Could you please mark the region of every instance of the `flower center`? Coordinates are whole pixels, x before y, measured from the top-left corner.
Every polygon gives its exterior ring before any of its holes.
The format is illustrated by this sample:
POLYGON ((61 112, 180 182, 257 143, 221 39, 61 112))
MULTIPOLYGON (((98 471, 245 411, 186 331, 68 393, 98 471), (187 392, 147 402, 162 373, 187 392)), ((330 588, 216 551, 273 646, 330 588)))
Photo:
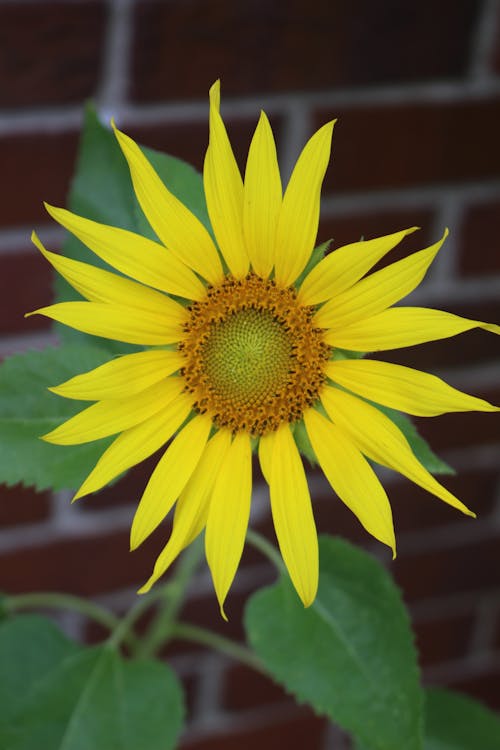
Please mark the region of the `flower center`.
POLYGON ((277 429, 283 421, 293 422, 301 418, 303 411, 316 401, 325 378, 324 366, 330 355, 330 348, 324 343, 321 330, 312 326, 313 308, 299 306, 294 288, 279 289, 272 280, 264 280, 254 274, 239 281, 229 276, 219 285, 208 290, 205 298, 192 304, 189 309, 190 315, 185 327, 186 336, 180 346, 187 362, 182 371, 188 390, 194 397, 194 409, 201 413, 209 413, 217 427, 228 427, 234 432, 245 430, 256 437, 277 429))
POLYGON ((214 324, 202 348, 202 354, 205 364, 204 368, 209 380, 215 390, 226 397, 242 404, 258 401, 277 391, 285 384, 291 364, 292 339, 279 321, 275 319, 269 311, 250 308, 232 313, 227 319, 214 324))

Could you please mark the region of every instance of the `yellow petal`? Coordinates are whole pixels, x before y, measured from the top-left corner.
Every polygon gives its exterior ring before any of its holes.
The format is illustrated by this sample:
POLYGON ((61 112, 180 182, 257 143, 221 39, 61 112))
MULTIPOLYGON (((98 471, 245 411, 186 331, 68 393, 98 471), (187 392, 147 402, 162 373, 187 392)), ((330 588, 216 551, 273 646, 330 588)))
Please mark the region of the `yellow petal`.
POLYGON ((231 443, 231 431, 222 429, 218 431, 208 443, 196 468, 181 494, 176 504, 175 509, 172 533, 168 542, 157 559, 152 575, 138 593, 146 593, 152 586, 166 571, 182 550, 195 539, 205 526, 208 514, 210 496, 218 473, 224 457, 231 443))
POLYGON ((80 374, 57 386, 48 389, 65 398, 96 401, 101 400, 127 398, 145 389, 170 375, 183 365, 184 359, 178 351, 146 350, 114 359, 86 373, 80 374))
POLYGON ((180 393, 183 387, 183 381, 179 378, 172 377, 153 385, 134 396, 122 399, 116 399, 98 402, 80 412, 43 437, 45 441, 60 445, 71 445, 89 442, 126 430, 139 423, 144 421, 166 406, 174 398, 180 393))
POLYGON ((355 322, 372 316, 384 310, 407 295, 419 285, 448 234, 447 229, 441 240, 426 249, 419 251, 376 272, 361 280, 349 289, 330 300, 315 314, 314 321, 319 327, 339 330, 355 322))
POLYGON ((282 200, 281 182, 274 139, 270 124, 264 112, 262 112, 250 146, 245 173, 243 222, 246 245, 251 264, 256 273, 263 278, 268 278, 274 264, 274 251, 277 226, 282 200))
POLYGON ((341 500, 345 503, 356 516, 367 531, 377 539, 390 547, 395 558, 395 538, 390 504, 385 491, 368 463, 357 448, 340 428, 330 422, 312 407, 303 414, 308 435, 322 469, 328 481, 341 500))
POLYGON ((266 466, 270 466, 270 494, 273 522, 281 553, 297 592, 305 607, 311 606, 316 596, 319 572, 319 559, 317 533, 311 505, 311 501, 306 477, 300 455, 288 424, 284 424, 274 433, 274 438, 270 443, 264 442, 262 452, 266 466))
POLYGON ((331 140, 334 121, 324 125, 310 139, 300 155, 292 174, 284 196, 278 224, 275 255, 275 275, 277 283, 284 287, 291 285, 306 266, 314 246, 318 229, 321 187, 330 156, 331 140))
POLYGON ((205 539, 206 554, 222 616, 227 620, 224 610, 224 602, 235 575, 242 554, 249 517, 252 483, 251 450, 249 435, 241 431, 236 436, 224 457, 213 489, 208 516, 205 539))
POLYGON ((398 245, 404 237, 416 231, 419 227, 412 228, 374 239, 348 244, 333 251, 323 259, 314 267, 303 281, 298 296, 299 302, 304 305, 317 305, 342 293, 351 287, 360 279, 383 257, 392 249, 398 245))
POLYGON ((200 221, 169 191, 137 144, 128 136, 114 128, 116 137, 129 166, 135 193, 145 215, 160 240, 177 258, 206 279, 212 284, 216 284, 222 280, 222 268, 217 250, 208 232, 200 221))
POLYGON ((418 416, 436 416, 447 412, 466 411, 499 411, 500 409, 479 398, 468 395, 450 386, 438 377, 406 367, 389 363, 364 359, 358 360, 351 359, 328 363, 326 370, 327 376, 340 385, 372 401, 418 416))
POLYGON ((88 494, 99 490, 123 472, 142 461, 154 453, 169 440, 186 419, 192 408, 192 400, 185 393, 181 393, 173 398, 168 405, 144 422, 120 434, 111 445, 103 454, 94 468, 75 495, 74 500, 88 494))
POLYGON ((333 388, 325 388, 322 393, 321 400, 329 416, 364 454, 372 460, 397 471, 445 502, 471 516, 475 515, 459 500, 441 485, 417 460, 403 434, 391 420, 374 407, 349 394, 333 388))
POLYGON ((74 235, 104 261, 126 275, 142 283, 173 295, 198 300, 205 296, 205 288, 196 275, 176 256, 158 243, 130 231, 106 225, 81 217, 66 210, 45 204, 47 211, 53 218, 74 235))
POLYGON ((500 326, 467 319, 447 312, 432 309, 415 307, 397 307, 388 309, 369 318, 352 324, 342 329, 325 332, 325 339, 328 344, 355 351, 375 351, 395 349, 410 346, 454 336, 474 328, 480 328, 500 335, 500 326))
POLYGON ((44 256, 59 273, 81 294, 92 302, 122 305, 127 305, 133 314, 140 314, 144 312, 159 316, 168 316, 173 315, 184 316, 185 312, 181 305, 161 293, 118 275, 85 263, 52 253, 45 249, 34 231, 31 239, 44 256))
POLYGON ((25 317, 36 314, 40 314, 88 334, 128 343, 143 345, 164 345, 178 342, 184 336, 182 326, 187 315, 184 309, 179 306, 181 312, 173 311, 167 316, 163 316, 147 311, 140 311, 125 305, 120 305, 89 302, 64 302, 42 308, 29 313, 25 317))
POLYGON ((220 249, 232 275, 237 278, 242 278, 248 273, 249 261, 244 241, 243 228, 243 183, 219 109, 220 97, 220 85, 218 80, 210 90, 210 138, 204 164, 204 186, 210 220, 220 249))
POLYGON ((169 512, 194 471, 205 448, 212 423, 211 418, 206 415, 197 415, 182 429, 172 442, 157 465, 149 480, 134 517, 132 525, 130 543, 131 549, 137 548, 156 528, 163 520, 169 512))

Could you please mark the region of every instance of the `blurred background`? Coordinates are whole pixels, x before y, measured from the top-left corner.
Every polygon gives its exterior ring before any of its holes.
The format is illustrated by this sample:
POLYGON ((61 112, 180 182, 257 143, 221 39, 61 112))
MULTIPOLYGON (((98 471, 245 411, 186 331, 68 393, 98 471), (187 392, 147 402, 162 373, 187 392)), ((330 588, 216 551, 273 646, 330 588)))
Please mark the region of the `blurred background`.
MULTIPOLYGON (((61 247, 63 236, 43 211, 42 200, 64 206, 77 151, 83 102, 93 98, 104 121, 113 116, 134 138, 201 166, 207 142, 207 91, 216 77, 222 80, 223 112, 241 167, 261 108, 268 112, 277 138, 282 169, 287 176, 305 140, 322 122, 337 116, 332 161, 325 180, 320 241, 333 237, 335 246, 417 225, 423 230, 405 240, 404 254, 437 239, 446 225, 452 230, 444 249, 412 301, 489 322, 500 321, 500 4, 494 0, 356 0, 66 0, 0 0, 0 356, 55 343, 48 319, 22 317, 25 311, 51 302, 52 273, 28 241, 33 226, 52 249, 61 247)), ((443 482, 479 515, 475 522, 388 472, 384 478, 393 504, 400 556, 390 567, 412 612, 426 682, 455 687, 500 709, 500 547, 499 420, 492 414, 454 415, 419 421, 419 429, 459 474, 443 482)), ((0 588, 10 593, 56 589, 88 596, 119 611, 128 605, 148 573, 166 530, 132 555, 128 551, 128 528, 152 461, 112 488, 71 507, 69 493, 40 494, 18 487, 0 490, 0 588)), ((189 726, 182 743, 183 750, 265 750, 281 746, 294 749, 341 750, 349 746, 341 733, 306 708, 298 707, 274 684, 221 657, 183 643, 173 643, 166 652, 188 691, 189 726)), ((450 340, 387 354, 388 359, 434 372, 460 388, 500 404, 498 339, 474 330, 450 340)), ((241 620, 245 600, 254 589, 273 580, 273 572, 255 551, 246 553, 228 601, 229 625, 220 620, 206 569, 195 579, 184 615, 230 636, 243 638, 241 620)), ((317 475, 311 478, 319 530, 344 535, 383 558, 381 547, 372 542, 317 475)), ((273 539, 264 487, 257 483, 254 524, 273 539)), ((61 620, 70 635, 91 641, 103 635, 69 612, 61 620)))

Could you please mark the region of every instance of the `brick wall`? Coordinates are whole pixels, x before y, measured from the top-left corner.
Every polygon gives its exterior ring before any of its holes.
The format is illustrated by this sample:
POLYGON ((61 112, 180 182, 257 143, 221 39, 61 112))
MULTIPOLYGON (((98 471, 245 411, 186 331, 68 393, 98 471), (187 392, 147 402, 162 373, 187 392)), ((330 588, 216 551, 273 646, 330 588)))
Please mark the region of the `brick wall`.
MULTIPOLYGON (((325 184, 320 239, 334 237, 336 245, 418 224, 424 231, 407 239, 405 250, 415 249, 451 226, 446 248, 412 301, 484 320, 499 321, 500 223, 500 5, 494 0, 443 0, 436 2, 296 0, 212 0, 71 0, 60 2, 0 0, 0 159, 3 194, 0 206, 0 356, 54 342, 48 323, 39 317, 23 319, 24 311, 51 301, 51 275, 28 241, 33 225, 52 247, 60 246, 61 235, 42 211, 41 200, 63 204, 76 152, 83 100, 92 96, 106 120, 113 114, 124 128, 145 142, 201 165, 207 138, 207 89, 217 76, 223 79, 223 109, 238 155, 242 160, 261 106, 270 114, 278 137, 281 164, 287 175, 306 137, 324 120, 337 115, 332 163, 325 184)), ((499 427, 494 415, 452 415, 420 422, 422 432, 460 473, 445 483, 479 514, 477 522, 463 517, 403 480, 386 477, 399 533, 399 556, 392 568, 414 617, 426 680, 459 688, 500 709, 500 558, 499 427)), ((38 495, 24 488, 0 489, 0 588, 12 592, 55 589, 84 594, 120 609, 127 605, 146 575, 161 539, 159 534, 132 556, 128 551, 128 528, 147 470, 135 470, 126 482, 71 507, 66 493, 38 495)), ((176 642, 167 651, 189 691, 189 725, 182 746, 185 750, 276 748, 336 750, 347 747, 341 735, 306 709, 297 707, 273 684, 211 653, 176 642)), ((433 370, 458 387, 500 402, 498 342, 484 332, 470 332, 452 340, 395 352, 391 360, 433 370)), ((274 574, 256 553, 248 551, 229 600, 230 625, 220 622, 206 569, 195 580, 185 615, 231 635, 241 636, 241 612, 248 594, 274 574)), ((312 477, 319 529, 345 535, 380 554, 319 477, 312 477)), ((271 535, 265 492, 256 487, 255 523, 271 535)), ((74 635, 94 639, 100 634, 69 613, 62 624, 74 635)))

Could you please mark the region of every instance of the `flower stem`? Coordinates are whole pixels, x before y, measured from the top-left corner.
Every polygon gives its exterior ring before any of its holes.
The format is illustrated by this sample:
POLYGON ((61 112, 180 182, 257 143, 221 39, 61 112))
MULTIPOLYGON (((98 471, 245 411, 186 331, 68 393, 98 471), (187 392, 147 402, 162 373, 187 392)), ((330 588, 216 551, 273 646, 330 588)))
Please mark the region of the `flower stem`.
POLYGON ((128 643, 132 634, 133 639, 132 650, 134 656, 141 648, 141 642, 137 636, 133 633, 133 627, 144 613, 159 598, 160 592, 163 597, 164 592, 155 591, 150 594, 140 597, 136 603, 129 610, 122 619, 118 621, 110 636, 106 642, 106 646, 113 648, 117 648, 122 642, 128 643))
POLYGON ((182 606, 189 583, 199 563, 203 552, 202 539, 198 538, 185 552, 179 563, 173 578, 162 590, 162 596, 163 602, 149 629, 136 650, 136 657, 153 657, 171 637, 173 628, 178 614, 182 606))
MULTIPOLYGON (((7 597, 2 604, 6 612, 13 613, 28 609, 38 609, 42 608, 55 609, 67 609, 75 611, 113 632, 121 626, 122 621, 109 610, 88 600, 73 595, 57 592, 35 592, 7 597)), ((135 635, 131 632, 127 632, 125 640, 131 647, 135 645, 135 635)))
POLYGON ((286 571, 284 563, 280 555, 276 549, 265 537, 249 528, 247 534, 247 541, 253 546, 264 554, 273 564, 280 574, 284 574, 286 571))
POLYGON ((257 656, 244 646, 211 631, 189 623, 177 622, 172 626, 171 633, 172 637, 194 642, 210 647, 242 663, 251 668, 264 674, 267 674, 264 669, 257 656))

